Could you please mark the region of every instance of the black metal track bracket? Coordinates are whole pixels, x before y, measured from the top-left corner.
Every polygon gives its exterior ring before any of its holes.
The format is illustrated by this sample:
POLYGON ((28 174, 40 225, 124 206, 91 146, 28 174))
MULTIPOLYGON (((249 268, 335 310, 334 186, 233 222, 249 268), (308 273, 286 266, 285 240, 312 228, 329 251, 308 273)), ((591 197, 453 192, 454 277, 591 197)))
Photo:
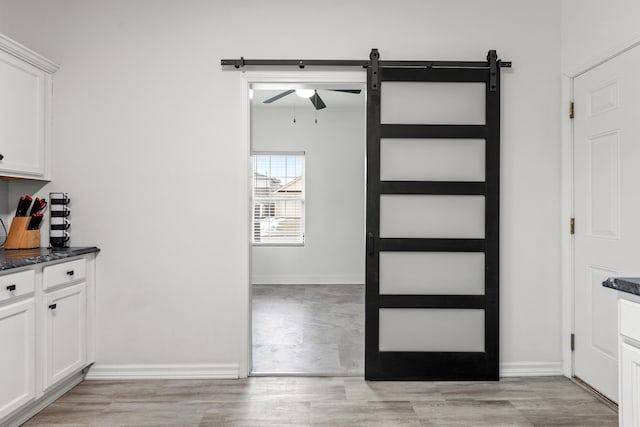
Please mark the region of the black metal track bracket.
POLYGON ((379 89, 379 61, 380 55, 378 49, 371 49, 370 58, 371 77, 370 82, 370 90, 376 93, 379 89))
POLYGON ((490 83, 490 88, 489 88, 491 92, 495 92, 497 89, 497 77, 499 65, 498 64, 497 54, 496 50, 489 50, 487 57, 488 65, 489 63, 490 77, 489 79, 490 83))

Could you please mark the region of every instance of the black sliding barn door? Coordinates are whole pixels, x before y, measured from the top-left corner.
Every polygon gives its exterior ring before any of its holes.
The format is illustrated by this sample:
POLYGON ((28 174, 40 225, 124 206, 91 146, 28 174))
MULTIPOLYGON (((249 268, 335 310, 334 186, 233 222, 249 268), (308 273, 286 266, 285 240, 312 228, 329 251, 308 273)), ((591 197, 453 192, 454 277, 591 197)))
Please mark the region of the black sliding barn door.
POLYGON ((500 84, 500 64, 495 51, 490 51, 486 62, 441 62, 379 61, 378 51, 372 50, 368 69, 367 132, 367 178, 366 333, 365 377, 369 380, 498 380, 499 327, 498 310, 499 274, 500 84))

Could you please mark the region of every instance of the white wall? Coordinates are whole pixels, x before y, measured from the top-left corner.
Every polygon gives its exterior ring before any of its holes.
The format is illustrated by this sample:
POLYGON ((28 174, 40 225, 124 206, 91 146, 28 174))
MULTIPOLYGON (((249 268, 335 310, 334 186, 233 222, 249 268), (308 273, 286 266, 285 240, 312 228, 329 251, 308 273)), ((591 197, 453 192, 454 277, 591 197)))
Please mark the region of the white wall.
POLYGON ((613 0, 604 2, 597 0, 562 0, 562 69, 566 74, 571 75, 583 70, 586 66, 591 66, 597 60, 601 60, 615 51, 627 47, 633 42, 640 42, 640 27, 637 22, 640 15, 640 3, 636 0, 613 0))
POLYGON ((6 236, 6 231, 8 232, 10 218, 9 199, 9 187, 8 182, 4 181, 0 181, 0 217, 4 223, 7 230, 0 229, 0 243, 3 242, 6 236))
POLYGON ((254 151, 305 151, 306 205, 305 246, 254 246, 252 250, 252 282, 258 284, 327 284, 364 283, 364 188, 365 184, 364 169, 365 128, 364 99, 361 108, 327 108, 318 112, 318 124, 314 122, 313 107, 297 107, 295 124, 292 119, 292 110, 288 108, 252 108, 252 143, 254 151))
POLYGON ((7 33, 9 30, 9 0, 0 0, 0 33, 7 33))
POLYGON ((55 78, 54 157, 55 186, 74 194, 74 244, 99 245, 103 250, 98 259, 98 364, 235 363, 246 366, 247 297, 249 248, 247 230, 247 144, 242 140, 244 121, 240 100, 241 72, 220 69, 220 58, 367 58, 370 48, 379 47, 383 59, 445 59, 484 60, 488 48, 496 49, 501 57, 514 62, 514 69, 504 71, 502 99, 501 358, 506 367, 553 366, 560 360, 559 171, 560 4, 553 0, 472 0, 326 1, 312 5, 294 0, 214 2, 202 0, 111 0, 10 0, 11 37, 62 64, 55 78))
MULTIPOLYGON (((10 218, 8 198, 9 188, 9 183, 7 182, 0 181, 0 217, 6 225, 8 230, 10 218)), ((9 0, 0 0, 0 33, 5 35, 8 31, 9 21, 9 0)), ((0 229, 0 244, 3 240, 4 242, 5 234, 4 230, 0 229)))
MULTIPOLYGON (((8 203, 8 191, 9 186, 8 182, 0 182, 0 216, 8 229, 10 219, 8 203)), ((9 28, 8 29, 9 21, 8 12, 9 0, 0 0, 0 33, 5 34, 8 32, 9 28)), ((5 234, 4 230, 0 229, 0 242, 4 241, 5 234)))

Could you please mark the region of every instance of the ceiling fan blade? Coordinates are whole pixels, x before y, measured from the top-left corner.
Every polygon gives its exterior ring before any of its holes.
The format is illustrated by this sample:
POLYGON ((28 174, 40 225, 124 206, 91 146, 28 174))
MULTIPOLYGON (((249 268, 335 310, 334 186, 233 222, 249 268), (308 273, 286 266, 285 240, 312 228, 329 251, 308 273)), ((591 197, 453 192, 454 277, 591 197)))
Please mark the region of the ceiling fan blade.
POLYGON ((358 89, 329 89, 327 90, 338 92, 350 93, 355 94, 360 94, 362 90, 358 89))
POLYGON ((295 90, 287 90, 275 96, 264 101, 262 102, 268 104, 278 100, 290 94, 295 92, 295 90))
POLYGON ((326 108, 326 105, 320 97, 316 91, 313 96, 309 98, 311 102, 317 110, 320 110, 326 108))

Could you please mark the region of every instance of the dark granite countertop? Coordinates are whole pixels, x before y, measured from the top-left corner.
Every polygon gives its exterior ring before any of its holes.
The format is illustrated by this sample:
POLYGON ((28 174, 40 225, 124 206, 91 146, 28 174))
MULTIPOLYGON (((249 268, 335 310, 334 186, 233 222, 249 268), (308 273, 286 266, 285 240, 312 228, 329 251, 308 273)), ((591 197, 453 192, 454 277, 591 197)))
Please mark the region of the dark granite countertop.
POLYGON ((42 248, 9 250, 0 249, 0 271, 42 263, 93 253, 97 253, 101 250, 96 247, 75 247, 55 249, 40 247, 42 248))
POLYGON ((640 296, 640 278, 610 278, 603 282, 603 286, 616 290, 640 296))

